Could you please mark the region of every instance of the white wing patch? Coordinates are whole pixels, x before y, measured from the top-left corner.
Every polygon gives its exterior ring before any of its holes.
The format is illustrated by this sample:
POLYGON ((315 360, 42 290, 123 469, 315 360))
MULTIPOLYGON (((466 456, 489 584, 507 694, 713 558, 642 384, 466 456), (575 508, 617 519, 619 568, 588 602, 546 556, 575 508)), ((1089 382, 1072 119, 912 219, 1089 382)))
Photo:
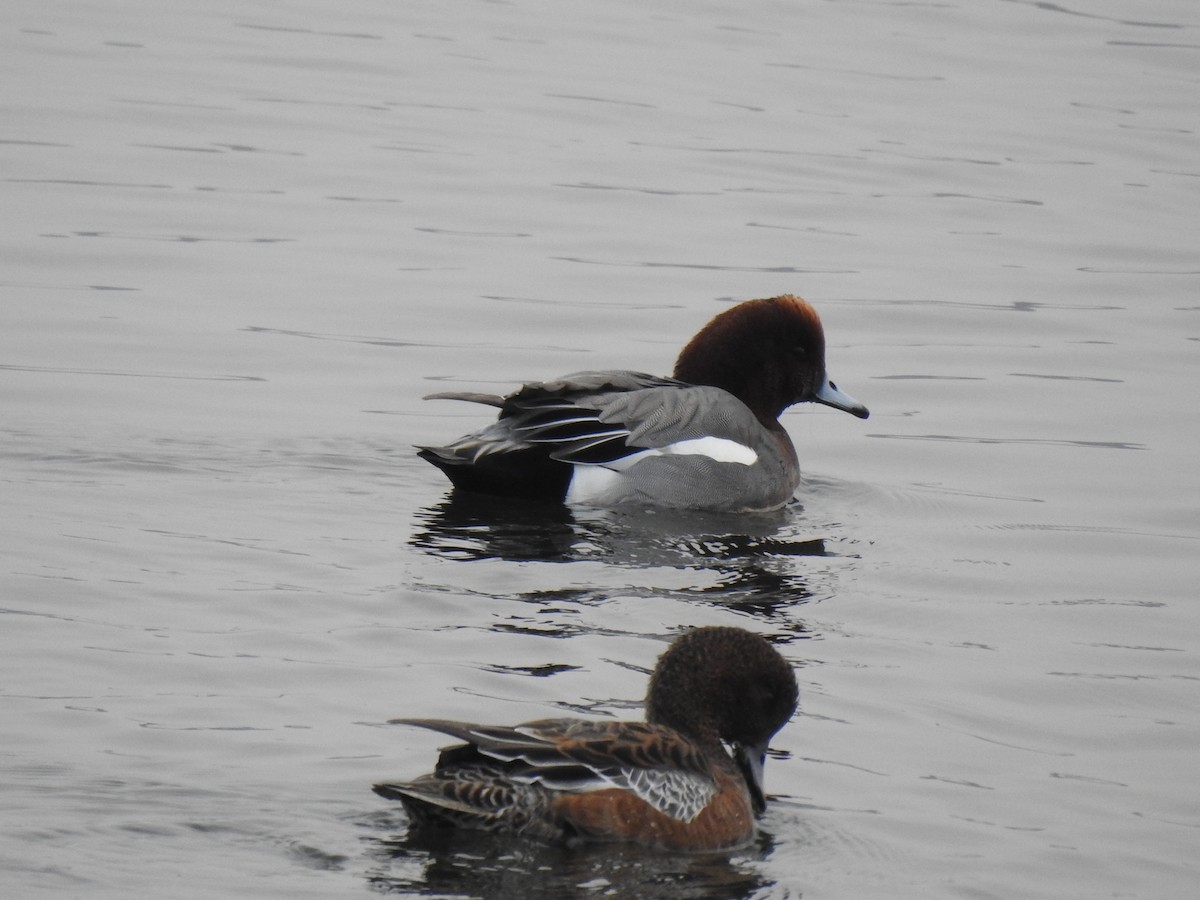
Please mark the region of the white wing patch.
POLYGON ((748 466, 755 464, 758 459, 757 453, 751 448, 732 440, 708 436, 708 437, 680 441, 655 450, 645 451, 651 454, 674 455, 700 455, 707 456, 715 461, 736 463, 748 466))
POLYGON ((606 494, 622 481, 622 473, 646 458, 658 456, 683 456, 692 455, 705 456, 715 461, 752 466, 758 461, 758 454, 750 447, 732 440, 710 436, 680 441, 663 447, 643 450, 603 465, 591 464, 576 464, 564 502, 568 504, 588 502, 606 494))

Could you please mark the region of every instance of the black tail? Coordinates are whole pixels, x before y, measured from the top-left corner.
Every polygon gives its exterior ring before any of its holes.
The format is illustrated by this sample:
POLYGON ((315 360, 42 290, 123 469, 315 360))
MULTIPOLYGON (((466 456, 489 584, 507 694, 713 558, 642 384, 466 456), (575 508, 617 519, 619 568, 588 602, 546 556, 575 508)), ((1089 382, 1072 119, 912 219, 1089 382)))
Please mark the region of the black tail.
POLYGON ((473 462, 443 448, 418 448, 418 455, 444 472, 456 489, 475 493, 556 502, 564 501, 573 471, 572 465, 551 459, 543 449, 537 447, 498 454, 485 455, 473 462))

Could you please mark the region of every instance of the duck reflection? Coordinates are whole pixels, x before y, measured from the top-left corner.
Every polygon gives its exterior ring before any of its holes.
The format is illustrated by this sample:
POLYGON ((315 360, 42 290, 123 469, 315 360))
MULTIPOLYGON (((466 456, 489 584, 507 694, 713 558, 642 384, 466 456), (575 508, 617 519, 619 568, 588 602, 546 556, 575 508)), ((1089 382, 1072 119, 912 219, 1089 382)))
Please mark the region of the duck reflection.
POLYGON ((467 561, 493 559, 521 562, 564 562, 579 558, 576 548, 578 542, 573 513, 564 505, 515 500, 452 490, 441 502, 416 512, 418 528, 409 541, 412 546, 431 555, 467 561))
POLYGON ((416 514, 417 527, 409 541, 412 546, 432 556, 465 561, 496 560, 551 563, 593 561, 617 567, 647 570, 657 568, 703 570, 716 577, 705 578, 707 585, 669 593, 706 598, 737 610, 769 618, 782 614, 784 609, 809 600, 813 594, 802 571, 797 572, 796 558, 835 556, 826 549, 826 539, 802 536, 807 527, 798 504, 768 513, 749 514, 660 509, 589 509, 520 501, 456 491, 416 514))
MULTIPOLYGON (((374 862, 367 874, 368 886, 381 893, 444 897, 497 898, 521 897, 527 900, 555 900, 578 896, 653 897, 665 900, 731 900, 759 894, 775 885, 764 878, 758 863, 770 856, 775 840, 762 831, 754 844, 735 853, 671 854, 624 845, 592 845, 568 850, 523 839, 465 833, 457 830, 410 826, 402 836, 371 839, 368 855, 374 862)), ((400 826, 408 820, 390 817, 370 824, 379 829, 400 826)))

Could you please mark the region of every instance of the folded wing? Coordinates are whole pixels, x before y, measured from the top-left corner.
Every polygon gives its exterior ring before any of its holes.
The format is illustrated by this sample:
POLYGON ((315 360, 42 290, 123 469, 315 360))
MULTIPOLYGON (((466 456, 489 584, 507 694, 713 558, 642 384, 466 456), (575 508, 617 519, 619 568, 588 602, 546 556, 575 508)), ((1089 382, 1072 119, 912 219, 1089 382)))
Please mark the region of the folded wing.
POLYGON ((547 790, 575 793, 611 789, 627 790, 657 810, 679 821, 691 822, 711 800, 717 791, 708 762, 700 750, 673 730, 643 723, 586 721, 565 719, 545 720, 512 727, 486 726, 442 720, 415 719, 394 721, 430 729, 458 738, 465 744, 444 749, 432 779, 442 781, 437 792, 439 805, 477 805, 484 780, 488 782, 487 791, 499 793, 488 801, 513 801, 505 785, 536 784, 547 790), (446 790, 447 783, 460 782, 457 788, 446 790))

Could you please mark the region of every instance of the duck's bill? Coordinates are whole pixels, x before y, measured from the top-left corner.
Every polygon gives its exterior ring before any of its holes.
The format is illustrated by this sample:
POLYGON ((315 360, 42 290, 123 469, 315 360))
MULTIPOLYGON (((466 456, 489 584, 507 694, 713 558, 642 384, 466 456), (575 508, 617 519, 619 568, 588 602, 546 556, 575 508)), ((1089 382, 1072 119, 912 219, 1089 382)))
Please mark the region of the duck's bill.
POLYGON ((735 762, 747 784, 755 814, 760 815, 765 811, 766 801, 763 786, 763 772, 766 750, 766 746, 745 746, 734 743, 732 747, 735 762))
POLYGON ((843 411, 860 418, 865 419, 869 417, 869 409, 852 397, 838 389, 836 385, 827 378, 821 387, 816 393, 814 401, 843 411))

